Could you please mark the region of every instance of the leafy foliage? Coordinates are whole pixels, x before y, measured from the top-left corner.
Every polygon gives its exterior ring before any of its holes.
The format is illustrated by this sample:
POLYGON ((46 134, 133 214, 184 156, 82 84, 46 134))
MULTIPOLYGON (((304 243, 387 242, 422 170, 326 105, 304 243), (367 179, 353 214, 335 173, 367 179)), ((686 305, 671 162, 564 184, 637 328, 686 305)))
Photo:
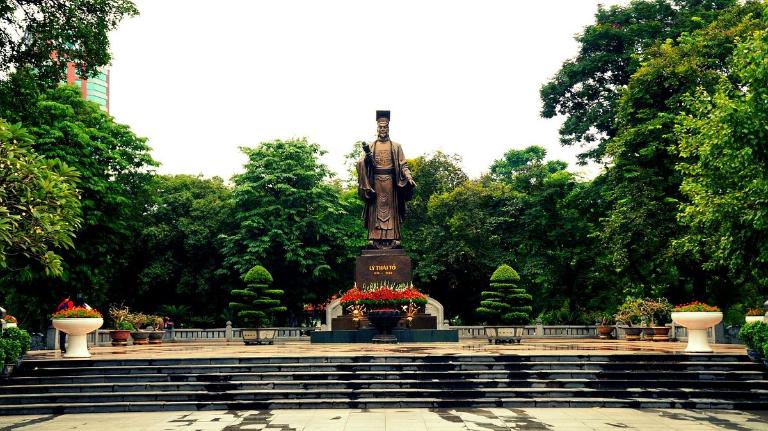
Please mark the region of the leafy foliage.
POLYGON ((17 0, 3 2, 0 6, 0 20, 3 24, 0 28, 0 74, 26 66, 36 70, 40 80, 50 85, 61 80, 66 69, 66 61, 75 62, 83 77, 95 71, 97 67, 109 64, 110 60, 108 33, 116 28, 118 24, 123 18, 139 14, 134 4, 128 0, 85 0, 75 1, 49 0, 17 0))
POLYGON ((318 145, 309 143, 305 138, 296 140, 265 142, 254 148, 241 148, 249 160, 243 173, 233 177, 235 187, 232 195, 235 227, 233 233, 225 236, 224 254, 226 266, 241 273, 260 263, 270 268, 277 286, 291 286, 286 292, 286 302, 293 310, 300 311, 303 303, 324 300, 331 292, 340 290, 348 281, 347 274, 351 273, 354 254, 359 252, 349 246, 365 239, 358 218, 351 210, 361 209, 354 195, 340 192, 338 186, 330 182, 331 175, 327 167, 318 161, 321 151, 318 145))
POLYGON ((57 159, 46 160, 32 149, 33 137, 17 125, 10 125, 0 118, 0 269, 20 270, 34 261, 42 265, 47 275, 61 276, 62 272, 61 257, 53 251, 58 248, 72 248, 74 235, 81 223, 79 197, 76 185, 78 173, 57 159))
POLYGON ((682 159, 676 169, 685 176, 680 189, 689 200, 681 207, 680 220, 691 228, 676 243, 677 247, 701 257, 704 268, 711 270, 722 268, 736 284, 760 297, 767 293, 768 279, 768 190, 768 131, 765 126, 768 122, 768 42, 768 17, 763 20, 763 29, 753 32, 738 45, 732 63, 733 73, 730 79, 721 78, 716 88, 708 90, 702 87, 684 101, 692 113, 676 117, 679 125, 676 131, 679 142, 677 149, 682 159))
POLYGON ((224 246, 223 234, 231 233, 234 228, 231 189, 219 178, 205 179, 199 176, 182 175, 166 176, 159 175, 152 178, 148 193, 150 197, 135 243, 131 265, 135 287, 130 297, 126 298, 138 309, 153 310, 160 303, 172 303, 183 304, 193 308, 198 315, 215 316, 227 305, 225 294, 238 283, 237 275, 223 268, 224 257, 221 250, 224 246))
POLYGON ((600 161, 605 155, 606 142, 617 134, 618 127, 615 122, 618 101, 623 89, 640 66, 649 49, 662 42, 676 39, 681 35, 704 27, 715 19, 721 11, 736 4, 735 0, 657 0, 647 1, 641 0, 625 5, 616 5, 606 8, 599 4, 594 23, 575 38, 581 47, 576 58, 565 61, 555 76, 541 88, 540 92, 543 103, 542 116, 548 119, 562 114, 567 117, 560 130, 562 145, 587 145, 587 150, 578 157, 584 162, 591 160, 600 161))
POLYGON ((0 91, 0 109, 9 120, 22 122, 33 139, 35 152, 46 159, 57 159, 79 173, 78 188, 83 223, 76 233, 73 248, 61 251, 62 263, 60 280, 47 279, 32 271, 10 274, 0 280, 0 290, 14 309, 25 309, 29 314, 23 317, 25 321, 40 323, 48 308, 63 291, 83 293, 95 305, 108 303, 107 298, 113 294, 118 303, 123 292, 130 292, 123 283, 131 278, 125 275, 133 238, 142 223, 149 181, 152 175, 151 168, 157 164, 151 157, 144 138, 137 137, 128 127, 117 123, 96 104, 82 99, 78 90, 67 85, 40 93, 32 103, 18 110, 11 94, 0 91))

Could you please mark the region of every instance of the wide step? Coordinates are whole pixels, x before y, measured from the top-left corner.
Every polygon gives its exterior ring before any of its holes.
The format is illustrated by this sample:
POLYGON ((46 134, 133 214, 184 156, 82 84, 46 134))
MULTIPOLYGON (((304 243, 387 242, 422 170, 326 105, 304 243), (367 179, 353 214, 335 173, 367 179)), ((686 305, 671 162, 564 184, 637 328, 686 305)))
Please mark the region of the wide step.
POLYGON ((13 377, 0 382, 0 414, 42 414, 127 411, 310 408, 382 408, 547 407, 725 408, 763 409, 768 407, 768 383, 764 368, 739 355, 660 355, 643 354, 606 356, 575 355, 483 356, 416 356, 382 357, 368 356, 277 358, 224 358, 25 361, 13 377))

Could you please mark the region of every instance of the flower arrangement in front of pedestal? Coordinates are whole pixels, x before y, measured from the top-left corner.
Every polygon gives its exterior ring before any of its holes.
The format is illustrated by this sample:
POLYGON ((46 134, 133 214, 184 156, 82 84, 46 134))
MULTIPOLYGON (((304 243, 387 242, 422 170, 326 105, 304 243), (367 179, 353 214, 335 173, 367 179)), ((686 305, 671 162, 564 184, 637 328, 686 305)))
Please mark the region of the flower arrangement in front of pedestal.
POLYGON ((356 286, 349 290, 341 297, 340 301, 343 307, 348 310, 361 312, 366 309, 371 310, 385 310, 400 311, 403 307, 407 307, 411 304, 416 307, 426 305, 427 301, 427 297, 416 289, 412 283, 394 283, 384 282, 382 283, 372 283, 365 285, 360 289, 356 286))
POLYGON ((696 301, 687 304, 677 305, 673 308, 673 312, 718 312, 721 310, 716 306, 711 306, 707 304, 696 301))
POLYGON ((52 315, 52 319, 77 318, 102 318, 101 313, 94 309, 90 309, 83 307, 75 307, 71 309, 62 310, 57 312, 52 315))

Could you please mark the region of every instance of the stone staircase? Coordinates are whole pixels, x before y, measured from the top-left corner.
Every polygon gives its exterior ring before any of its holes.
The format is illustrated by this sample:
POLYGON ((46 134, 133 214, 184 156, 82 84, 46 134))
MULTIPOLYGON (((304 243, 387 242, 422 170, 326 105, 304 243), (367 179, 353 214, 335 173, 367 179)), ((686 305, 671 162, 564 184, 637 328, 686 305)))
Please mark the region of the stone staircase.
POLYGON ((0 415, 179 410, 225 410, 307 408, 369 408, 554 407, 711 408, 768 409, 768 375, 762 365, 751 363, 746 356, 729 355, 633 354, 629 355, 420 356, 261 357, 186 359, 43 360, 25 360, 10 378, 0 381, 0 415))

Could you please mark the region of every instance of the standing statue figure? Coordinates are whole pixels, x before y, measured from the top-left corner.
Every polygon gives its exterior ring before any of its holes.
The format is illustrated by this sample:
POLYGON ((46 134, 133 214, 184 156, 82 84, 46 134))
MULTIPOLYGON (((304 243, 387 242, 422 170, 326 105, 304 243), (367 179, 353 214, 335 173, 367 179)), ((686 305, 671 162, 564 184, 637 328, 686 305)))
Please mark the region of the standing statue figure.
POLYGON ((364 153, 357 164, 359 195, 365 202, 363 214, 364 224, 368 232, 368 248, 383 249, 400 248, 401 234, 400 227, 405 215, 405 202, 411 199, 415 185, 400 144, 390 140, 389 133, 390 111, 376 111, 378 134, 377 140, 371 144, 363 142, 362 146, 364 153))

